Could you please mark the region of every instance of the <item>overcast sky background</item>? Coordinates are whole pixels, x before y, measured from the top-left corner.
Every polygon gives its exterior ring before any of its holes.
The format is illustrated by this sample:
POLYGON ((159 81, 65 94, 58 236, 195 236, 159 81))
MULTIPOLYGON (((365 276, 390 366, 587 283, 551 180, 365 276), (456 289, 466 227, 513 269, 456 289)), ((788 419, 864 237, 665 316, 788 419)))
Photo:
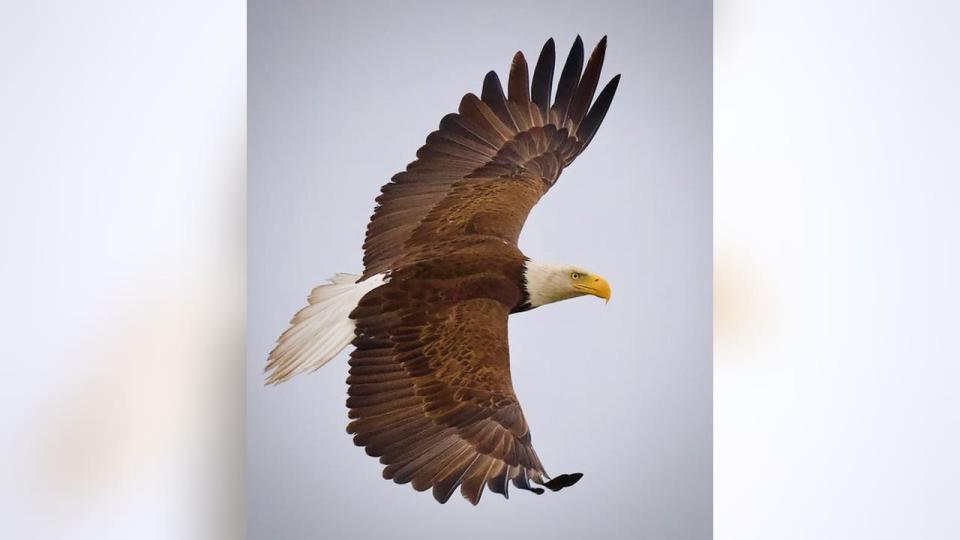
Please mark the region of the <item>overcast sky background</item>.
POLYGON ((390 538, 582 537, 708 538, 712 527, 711 204, 712 5, 705 1, 605 3, 559 2, 394 5, 390 3, 274 2, 256 0, 249 3, 248 366, 247 370, 248 530, 249 538, 390 538), (582 471, 585 478, 571 489, 539 496, 513 489, 510 501, 488 491, 476 509, 457 495, 442 507, 428 494, 382 480, 379 461, 367 456, 346 433, 346 352, 319 371, 273 388, 261 385, 266 354, 312 288, 336 272, 360 272, 364 229, 380 186, 412 160, 427 135, 468 91, 479 93, 484 73, 495 68, 504 80, 514 51, 523 50, 532 65, 545 39, 555 37, 560 65, 578 32, 589 51, 605 33, 610 38, 601 84, 619 72, 624 74, 616 98, 593 143, 532 212, 519 244, 531 258, 581 265, 609 278, 614 293, 608 306, 594 298, 576 299, 510 318, 513 380, 540 456, 551 475, 582 471))

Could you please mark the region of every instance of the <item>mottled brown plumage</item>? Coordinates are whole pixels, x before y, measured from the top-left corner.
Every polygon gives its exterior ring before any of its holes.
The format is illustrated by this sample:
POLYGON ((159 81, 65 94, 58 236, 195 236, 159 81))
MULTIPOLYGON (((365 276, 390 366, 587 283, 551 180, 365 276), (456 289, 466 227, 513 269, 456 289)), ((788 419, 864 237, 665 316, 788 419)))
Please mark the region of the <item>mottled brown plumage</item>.
POLYGON ((418 151, 417 159, 383 187, 364 242, 364 279, 386 272, 389 281, 366 294, 349 317, 356 321, 355 351, 351 354, 348 404, 354 441, 386 465, 383 477, 423 490, 432 489, 437 501, 446 502, 459 486, 462 495, 476 505, 485 487, 506 496, 508 483, 540 493, 530 482, 556 490, 576 482, 580 475, 563 475, 546 482, 546 472, 531 444, 530 431, 511 384, 506 319, 511 312, 525 309, 524 258, 516 243, 529 211, 596 134, 615 92, 620 76, 613 77, 591 107, 604 57, 606 38, 600 41, 581 76, 584 52, 578 36, 561 74, 554 103, 550 99, 554 67, 554 42, 549 39, 540 55, 531 87, 525 57, 518 52, 512 62, 506 96, 494 71, 487 74, 480 96, 464 95, 457 113, 447 115, 418 151))

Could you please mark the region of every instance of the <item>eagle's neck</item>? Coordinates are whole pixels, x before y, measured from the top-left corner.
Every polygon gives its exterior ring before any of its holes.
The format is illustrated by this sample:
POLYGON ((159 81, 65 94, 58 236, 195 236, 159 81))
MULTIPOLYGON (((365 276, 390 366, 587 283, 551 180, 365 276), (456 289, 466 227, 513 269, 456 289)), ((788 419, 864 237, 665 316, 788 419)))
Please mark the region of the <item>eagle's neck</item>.
POLYGON ((539 262, 527 259, 524 269, 524 286, 527 298, 527 303, 530 309, 554 302, 575 297, 581 295, 570 287, 569 271, 567 265, 539 262))

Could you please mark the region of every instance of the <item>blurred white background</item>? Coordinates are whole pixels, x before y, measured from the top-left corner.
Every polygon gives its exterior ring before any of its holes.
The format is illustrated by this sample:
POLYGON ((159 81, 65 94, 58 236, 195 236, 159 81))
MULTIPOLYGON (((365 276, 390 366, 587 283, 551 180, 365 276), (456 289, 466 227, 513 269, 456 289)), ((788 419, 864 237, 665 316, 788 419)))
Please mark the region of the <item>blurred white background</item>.
POLYGON ((715 395, 714 406, 715 534, 718 539, 960 539, 960 366, 960 288, 957 284, 960 241, 960 166, 957 159, 960 148, 960 49, 957 31, 960 9, 951 2, 725 1, 715 3, 715 395))
MULTIPOLYGON (((953 2, 802 2, 721 1, 715 10, 715 233, 716 237, 715 534, 719 539, 960 538, 960 496, 958 367, 958 178, 958 9, 953 2)), ((0 505, 4 538, 242 538, 243 461, 244 153, 245 8, 242 2, 100 2, 5 3, 0 9, 0 225, 4 306, 1 326, 6 355, 0 393, 0 505)))
POLYGON ((180 539, 240 538, 243 533, 243 381, 245 106, 245 6, 243 1, 183 2, 40 2, 4 2, 0 10, 0 232, 3 251, 0 272, 4 303, 0 320, 4 357, 0 371, 0 538, 180 539))

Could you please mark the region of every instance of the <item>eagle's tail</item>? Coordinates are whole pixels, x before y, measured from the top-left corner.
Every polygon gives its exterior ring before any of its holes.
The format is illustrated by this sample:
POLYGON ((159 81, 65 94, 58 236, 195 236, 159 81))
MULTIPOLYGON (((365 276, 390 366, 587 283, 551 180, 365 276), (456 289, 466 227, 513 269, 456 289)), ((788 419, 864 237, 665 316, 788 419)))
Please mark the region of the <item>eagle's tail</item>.
POLYGON ((271 351, 266 368, 268 384, 276 384, 285 381, 298 374, 313 371, 321 367, 347 346, 354 338, 355 322, 349 316, 364 295, 384 283, 384 277, 381 273, 360 282, 357 275, 341 273, 330 278, 330 282, 315 287, 308 298, 308 305, 300 310, 291 321, 291 325, 279 338, 276 347, 271 351))

